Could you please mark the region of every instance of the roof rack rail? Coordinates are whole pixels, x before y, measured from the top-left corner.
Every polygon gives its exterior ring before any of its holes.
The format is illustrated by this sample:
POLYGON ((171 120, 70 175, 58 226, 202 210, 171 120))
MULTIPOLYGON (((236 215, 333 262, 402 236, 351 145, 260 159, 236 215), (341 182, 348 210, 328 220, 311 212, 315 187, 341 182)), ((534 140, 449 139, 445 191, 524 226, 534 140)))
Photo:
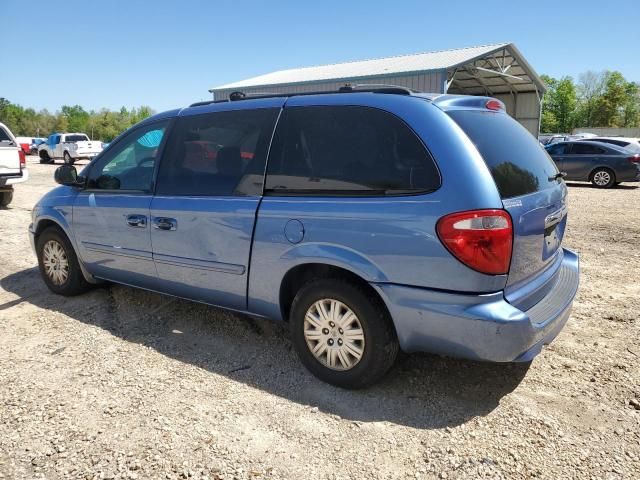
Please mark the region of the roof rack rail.
POLYGON ((350 84, 348 83, 338 89, 339 92, 351 92, 355 90, 362 92, 386 93, 403 94, 410 95, 414 93, 420 93, 407 87, 390 84, 386 84, 382 83, 378 84, 350 84))
POLYGON ((247 93, 239 91, 234 91, 229 94, 229 100, 234 101, 250 99, 277 97, 288 97, 338 93, 352 93, 356 92, 360 93, 364 92, 393 94, 410 95, 417 92, 406 87, 383 84, 350 84, 348 83, 336 90, 315 91, 307 92, 299 92, 269 93, 265 92, 255 93, 247 93))
POLYGON ((223 99, 197 102, 190 105, 189 107, 194 107, 231 101, 236 101, 253 99, 287 97, 300 96, 337 93, 362 93, 366 92, 371 93, 396 94, 403 95, 411 95, 419 92, 406 87, 388 84, 351 84, 347 83, 336 90, 317 91, 297 93, 291 92, 272 92, 254 92, 248 93, 240 91, 234 91, 229 94, 227 99, 223 99))

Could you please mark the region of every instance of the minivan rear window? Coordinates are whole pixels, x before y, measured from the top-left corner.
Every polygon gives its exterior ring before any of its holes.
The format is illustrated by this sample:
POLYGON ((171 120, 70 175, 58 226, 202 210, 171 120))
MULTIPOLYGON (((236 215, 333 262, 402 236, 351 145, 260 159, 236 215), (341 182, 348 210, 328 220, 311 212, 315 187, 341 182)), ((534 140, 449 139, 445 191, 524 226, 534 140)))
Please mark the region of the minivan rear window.
POLYGON ((555 165, 539 142, 522 126, 515 120, 506 114, 479 110, 454 110, 446 112, 464 131, 476 146, 490 170, 502 199, 529 194, 557 185, 557 181, 552 178, 559 172, 555 165))

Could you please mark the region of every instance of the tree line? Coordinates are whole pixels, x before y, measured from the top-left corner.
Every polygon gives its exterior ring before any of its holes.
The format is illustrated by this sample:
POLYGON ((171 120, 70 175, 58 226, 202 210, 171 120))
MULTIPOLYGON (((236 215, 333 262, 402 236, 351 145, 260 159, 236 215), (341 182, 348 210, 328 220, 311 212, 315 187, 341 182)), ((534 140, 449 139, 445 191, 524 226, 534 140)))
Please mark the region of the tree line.
POLYGON ((108 142, 112 140, 123 131, 154 113, 150 107, 146 106, 128 109, 123 106, 118 112, 105 109, 87 111, 80 105, 70 106, 64 105, 59 111, 52 113, 45 109, 37 111, 32 108, 26 108, 20 105, 14 104, 5 98, 0 97, 0 122, 8 126, 15 136, 46 137, 54 132, 80 132, 88 134, 91 139, 108 142))
POLYGON ((541 76, 548 89, 544 96, 541 123, 541 132, 550 133, 570 133, 574 127, 640 127, 640 83, 631 81, 627 81, 621 73, 616 71, 606 71, 598 72, 588 71, 580 75, 576 83, 569 75, 558 79, 545 75, 541 76))

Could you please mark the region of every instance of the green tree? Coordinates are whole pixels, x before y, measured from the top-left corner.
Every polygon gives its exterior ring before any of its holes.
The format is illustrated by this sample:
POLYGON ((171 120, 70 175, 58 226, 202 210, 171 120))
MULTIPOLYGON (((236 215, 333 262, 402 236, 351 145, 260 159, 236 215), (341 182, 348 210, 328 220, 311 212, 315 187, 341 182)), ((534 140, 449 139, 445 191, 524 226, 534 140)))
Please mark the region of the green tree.
POLYGON ((598 99, 596 103, 597 108, 594 113, 593 118, 594 126, 615 127, 620 126, 624 106, 627 99, 626 86, 627 88, 627 82, 624 77, 620 72, 615 71, 613 72, 607 72, 604 91, 598 99))
POLYGON ((577 95, 574 83, 572 77, 564 77, 558 80, 543 74, 542 78, 548 88, 543 100, 543 107, 541 123, 541 128, 543 132, 570 132, 573 126, 574 120, 574 115, 577 102, 577 95))
POLYGON ((640 125, 640 85, 635 82, 627 82, 625 89, 625 101, 622 108, 620 126, 625 127, 635 127, 640 125))
POLYGON ((61 109, 62 114, 66 117, 67 121, 67 127, 69 131, 74 132, 85 132, 89 123, 89 113, 85 111, 82 107, 78 105, 72 106, 68 106, 64 105, 61 109))

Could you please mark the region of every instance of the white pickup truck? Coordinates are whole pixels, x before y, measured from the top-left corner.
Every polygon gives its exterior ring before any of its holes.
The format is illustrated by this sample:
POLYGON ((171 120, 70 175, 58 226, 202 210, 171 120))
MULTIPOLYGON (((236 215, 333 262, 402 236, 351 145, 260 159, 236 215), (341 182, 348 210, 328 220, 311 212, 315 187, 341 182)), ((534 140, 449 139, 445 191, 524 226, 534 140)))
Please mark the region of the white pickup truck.
POLYGON ((28 171, 26 168, 26 158, 22 149, 9 129, 4 124, 0 123, 0 206, 5 207, 10 204, 13 198, 13 185, 26 181, 28 178, 28 171))
POLYGON ((102 142, 98 141, 91 141, 87 135, 83 133, 56 133, 49 136, 46 142, 40 145, 38 149, 38 153, 40 158, 40 163, 54 163, 55 159, 63 159, 65 164, 72 164, 77 160, 83 158, 90 158, 98 154, 102 151, 102 142))

